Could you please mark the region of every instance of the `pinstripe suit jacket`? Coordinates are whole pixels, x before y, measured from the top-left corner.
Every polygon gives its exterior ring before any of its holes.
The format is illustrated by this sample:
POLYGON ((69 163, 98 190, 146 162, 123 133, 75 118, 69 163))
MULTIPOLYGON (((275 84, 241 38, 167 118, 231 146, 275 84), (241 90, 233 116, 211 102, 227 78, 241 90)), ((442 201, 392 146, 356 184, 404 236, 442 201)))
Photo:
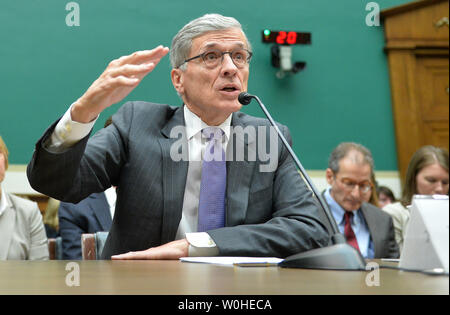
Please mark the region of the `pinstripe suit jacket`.
MULTIPOLYGON (((109 259, 111 255, 132 251, 144 250, 174 240, 181 217, 184 193, 189 161, 174 161, 170 155, 171 146, 177 141, 186 141, 180 138, 170 138, 170 132, 174 127, 185 126, 183 108, 144 102, 130 102, 123 105, 113 117, 113 124, 100 130, 91 138, 86 137, 64 153, 54 154, 45 149, 43 144, 53 131, 57 121, 52 125, 37 143, 35 151, 27 169, 28 178, 33 188, 56 199, 75 203, 95 192, 101 192, 113 185, 118 187, 115 215, 103 253, 103 258, 109 259)), ((218 246, 220 256, 274 256, 283 257, 310 249, 326 245, 329 236, 319 216, 319 207, 296 171, 295 165, 280 141, 275 148, 278 159, 277 169, 273 172, 260 172, 259 165, 264 164, 256 155, 256 161, 249 158, 248 151, 259 146, 258 135, 250 136, 242 140, 237 139, 232 146, 243 140, 246 149, 245 160, 227 161, 227 182, 226 227, 208 232, 218 246)), ((270 126, 267 121, 238 112, 233 114, 231 126, 270 126)), ((290 139, 287 127, 279 126, 284 134, 290 139)), ((266 143, 270 139, 267 131, 266 143)))

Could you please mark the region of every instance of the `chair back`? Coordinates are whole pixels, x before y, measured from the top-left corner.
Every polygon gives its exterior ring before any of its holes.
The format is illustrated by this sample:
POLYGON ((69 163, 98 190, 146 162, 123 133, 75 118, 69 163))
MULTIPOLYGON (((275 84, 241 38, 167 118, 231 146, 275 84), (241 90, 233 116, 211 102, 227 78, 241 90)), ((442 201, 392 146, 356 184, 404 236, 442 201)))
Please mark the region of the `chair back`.
POLYGON ((99 260, 101 259, 101 255, 105 244, 108 236, 108 232, 102 231, 100 232, 95 233, 96 237, 96 254, 97 260, 99 260))
POLYGON ((56 237, 58 238, 48 238, 49 260, 62 260, 62 238, 60 237, 56 237))
POLYGON ((109 232, 101 232, 91 233, 86 233, 82 234, 81 238, 82 260, 100 260, 102 251, 106 241, 109 232))

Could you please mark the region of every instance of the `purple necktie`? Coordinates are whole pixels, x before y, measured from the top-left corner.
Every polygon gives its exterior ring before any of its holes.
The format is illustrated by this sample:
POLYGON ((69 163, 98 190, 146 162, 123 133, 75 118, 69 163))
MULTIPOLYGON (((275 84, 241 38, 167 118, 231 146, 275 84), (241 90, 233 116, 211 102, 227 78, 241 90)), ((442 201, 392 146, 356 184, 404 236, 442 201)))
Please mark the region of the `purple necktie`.
POLYGON ((203 158, 201 176, 201 180, 198 215, 198 226, 197 231, 202 232, 226 226, 225 225, 225 205, 226 183, 226 168, 225 153, 222 147, 222 138, 224 133, 220 128, 214 127, 209 127, 202 130, 202 136, 206 138, 208 142, 205 151, 203 158))

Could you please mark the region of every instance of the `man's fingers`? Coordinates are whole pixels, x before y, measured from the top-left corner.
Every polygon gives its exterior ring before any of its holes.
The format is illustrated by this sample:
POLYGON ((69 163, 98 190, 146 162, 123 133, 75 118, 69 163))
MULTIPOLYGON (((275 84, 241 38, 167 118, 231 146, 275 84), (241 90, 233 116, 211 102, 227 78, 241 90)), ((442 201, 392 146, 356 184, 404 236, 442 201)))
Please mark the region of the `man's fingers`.
POLYGON ((154 49, 134 52, 132 55, 124 56, 112 62, 111 64, 117 66, 121 66, 127 64, 133 64, 138 65, 140 64, 153 62, 155 64, 169 52, 169 48, 160 45, 154 49))
POLYGON ((189 242, 185 239, 173 241, 168 243, 157 247, 150 248, 146 250, 134 252, 129 252, 124 254, 116 255, 112 256, 111 259, 116 260, 129 260, 162 259, 178 259, 181 257, 188 256, 189 242))
POLYGON ((126 86, 130 87, 135 85, 139 83, 139 78, 131 78, 123 76, 120 76, 110 79, 106 86, 106 89, 116 88, 126 86))
POLYGON ((123 254, 111 256, 111 259, 114 260, 131 260, 133 259, 131 254, 127 253, 125 254, 123 254))
POLYGON ((139 251, 135 252, 130 252, 122 254, 111 256, 111 259, 114 260, 131 260, 148 259, 146 252, 147 251, 139 251))
POLYGON ((154 63, 148 63, 150 64, 145 64, 137 65, 127 64, 120 67, 109 70, 107 73, 110 77, 114 77, 123 76, 127 77, 140 76, 142 75, 142 77, 146 75, 146 74, 154 69, 155 65, 154 63))
POLYGON ((160 45, 156 48, 152 50, 140 51, 137 52, 132 54, 130 59, 131 63, 135 64, 139 64, 152 62, 156 64, 169 52, 169 48, 160 45))
POLYGON ((118 59, 111 62, 106 70, 102 76, 105 77, 116 77, 120 76, 131 77, 137 77, 141 79, 150 72, 154 69, 161 59, 163 57, 168 53, 169 49, 167 47, 159 46, 153 50, 139 51, 127 56, 124 56, 118 59))

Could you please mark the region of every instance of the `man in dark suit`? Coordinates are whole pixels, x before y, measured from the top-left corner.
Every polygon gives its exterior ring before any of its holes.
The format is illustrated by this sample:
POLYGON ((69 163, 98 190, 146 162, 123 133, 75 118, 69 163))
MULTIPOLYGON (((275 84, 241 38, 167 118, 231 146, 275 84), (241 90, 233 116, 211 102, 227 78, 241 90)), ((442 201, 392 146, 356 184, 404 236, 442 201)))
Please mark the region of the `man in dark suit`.
MULTIPOLYGON (((76 204, 64 202, 61 202, 58 210, 59 224, 59 230, 62 241, 63 259, 72 260, 79 260, 82 258, 81 247, 81 235, 84 233, 95 233, 101 231, 109 231, 112 221, 111 207, 113 210, 115 206, 115 199, 111 199, 111 206, 109 203, 104 192, 93 194, 76 204)), ((113 186, 112 188, 111 195, 115 193, 113 186)))
MULTIPOLYGON (((227 256, 286 256, 326 245, 328 234, 319 216, 319 208, 311 193, 298 175, 293 161, 281 142, 273 144, 268 121, 239 113, 241 106, 238 100, 239 93, 247 89, 251 48, 238 20, 215 14, 209 14, 192 21, 183 27, 173 39, 171 55, 173 85, 185 105, 179 107, 143 102, 131 102, 123 105, 113 117, 113 123, 88 140, 89 133, 100 112, 127 96, 168 52, 168 48, 160 46, 152 50, 138 52, 112 61, 103 73, 69 109, 63 117, 52 125, 38 142, 27 172, 30 183, 36 190, 64 201, 77 202, 94 192, 100 192, 112 185, 117 187, 116 213, 101 257, 116 259, 177 259, 184 256, 222 255, 227 256), (267 171, 265 158, 253 154, 268 144, 274 167, 267 171), (213 164, 206 154, 214 154, 213 164), (245 136, 235 130, 248 131, 245 136)), ((282 131, 290 141, 288 129, 280 125, 282 131)))
MULTIPOLYGON (((102 231, 108 232, 111 226, 112 218, 114 214, 116 201, 116 191, 115 187, 110 187, 104 192, 98 193, 94 193, 86 198, 75 204, 67 202, 60 202, 57 210, 59 222, 59 234, 62 239, 62 258, 69 260, 78 260, 82 259, 81 242, 81 235, 84 233, 94 233, 102 231)), ((112 123, 111 116, 105 122, 104 129, 112 123)))
POLYGON ((393 224, 391 217, 376 207, 368 203, 364 202, 366 194, 372 189, 371 180, 374 165, 372 155, 368 149, 358 143, 342 143, 333 150, 330 156, 326 176, 327 181, 331 186, 324 193, 324 198, 327 202, 341 232, 346 238, 348 243, 360 251, 364 258, 399 258, 399 249, 395 239, 393 224))

